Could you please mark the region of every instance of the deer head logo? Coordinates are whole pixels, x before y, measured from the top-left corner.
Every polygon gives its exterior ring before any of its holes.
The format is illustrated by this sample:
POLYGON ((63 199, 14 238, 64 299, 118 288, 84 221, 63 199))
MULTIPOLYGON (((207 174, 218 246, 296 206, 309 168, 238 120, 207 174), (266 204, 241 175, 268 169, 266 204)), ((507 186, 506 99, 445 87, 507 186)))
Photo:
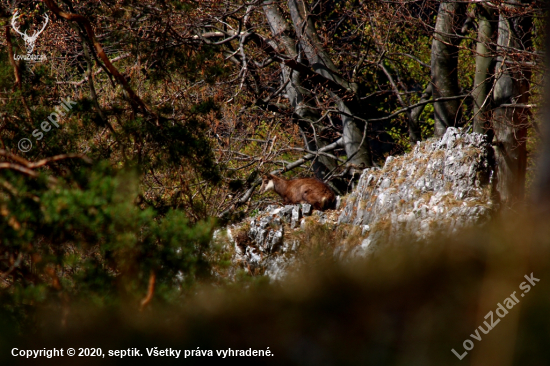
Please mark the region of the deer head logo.
POLYGON ((45 20, 46 20, 43 26, 39 31, 35 32, 32 36, 28 36, 26 32, 20 32, 15 23, 18 18, 18 11, 16 11, 12 18, 11 24, 14 30, 23 37, 24 42, 25 41, 27 52, 27 54, 31 54, 33 51, 36 39, 43 31, 48 23, 49 18, 46 14, 45 16, 45 20))

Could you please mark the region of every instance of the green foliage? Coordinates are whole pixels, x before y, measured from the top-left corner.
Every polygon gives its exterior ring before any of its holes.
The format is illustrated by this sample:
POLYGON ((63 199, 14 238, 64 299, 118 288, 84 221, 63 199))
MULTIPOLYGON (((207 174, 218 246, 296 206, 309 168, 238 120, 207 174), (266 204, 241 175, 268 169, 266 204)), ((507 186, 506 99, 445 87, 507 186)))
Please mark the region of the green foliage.
POLYGON ((421 130, 423 139, 427 139, 433 137, 434 135, 434 127, 435 123, 434 116, 434 108, 433 104, 428 104, 424 109, 422 114, 420 118, 426 122, 421 126, 421 130))
POLYGON ((60 179, 54 184, 43 175, 37 180, 23 178, 15 174, 4 174, 1 180, 2 186, 10 188, 0 198, 0 230, 3 234, 0 240, 0 273, 11 271, 1 294, 4 310, 15 315, 29 305, 50 304, 86 301, 102 306, 121 302, 125 299, 136 303, 145 295, 150 274, 155 273, 157 286, 156 301, 166 301, 180 297, 198 280, 209 278, 209 243, 215 221, 209 220, 191 224, 183 211, 171 210, 161 216, 151 208, 140 208, 135 202, 138 191, 137 176, 131 172, 115 172, 104 163, 92 168, 81 168, 72 179, 60 179))
POLYGON ((208 99, 192 106, 191 108, 191 112, 194 113, 205 114, 213 110, 218 112, 219 108, 219 107, 213 99, 214 98, 208 98, 208 99))
MULTIPOLYGON (((411 149, 409 138, 406 132, 404 132, 406 127, 406 123, 402 123, 401 126, 392 126, 388 128, 387 132, 390 137, 394 140, 395 144, 399 146, 401 150, 408 153, 411 149)), ((405 122, 401 118, 400 121, 405 122)))
POLYGON ((3 49, 0 53, 0 90, 5 91, 13 89, 14 78, 13 69, 10 64, 8 58, 8 54, 3 49))

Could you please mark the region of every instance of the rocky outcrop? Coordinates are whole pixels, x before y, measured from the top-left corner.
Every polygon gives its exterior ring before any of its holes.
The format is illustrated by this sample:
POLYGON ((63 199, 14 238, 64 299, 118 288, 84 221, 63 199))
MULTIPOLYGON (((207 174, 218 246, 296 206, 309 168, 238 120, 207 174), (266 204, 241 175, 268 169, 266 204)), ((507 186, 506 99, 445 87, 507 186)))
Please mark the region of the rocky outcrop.
POLYGON ((449 128, 441 140, 417 144, 411 153, 398 157, 388 157, 383 168, 379 170, 369 169, 364 171, 355 190, 345 199, 338 223, 351 223, 355 225, 367 225, 371 227, 371 234, 361 245, 364 249, 376 247, 383 241, 399 240, 404 236, 426 239, 440 231, 451 232, 475 224, 481 224, 489 219, 495 208, 491 198, 492 177, 493 173, 491 161, 493 150, 483 134, 462 134, 455 128, 449 128))
POLYGON ((336 210, 312 213, 311 205, 269 206, 255 217, 228 229, 228 237, 235 249, 233 259, 247 271, 267 275, 272 279, 279 279, 283 277, 288 267, 300 262, 299 249, 316 241, 339 260, 372 254, 383 245, 401 242, 422 241, 444 232, 450 233, 472 225, 480 225, 488 221, 496 208, 491 196, 493 175, 492 160, 492 149, 485 136, 478 134, 465 134, 454 128, 449 128, 441 140, 430 140, 417 144, 411 152, 402 156, 388 157, 382 169, 372 168, 364 170, 352 193, 340 199, 336 210))

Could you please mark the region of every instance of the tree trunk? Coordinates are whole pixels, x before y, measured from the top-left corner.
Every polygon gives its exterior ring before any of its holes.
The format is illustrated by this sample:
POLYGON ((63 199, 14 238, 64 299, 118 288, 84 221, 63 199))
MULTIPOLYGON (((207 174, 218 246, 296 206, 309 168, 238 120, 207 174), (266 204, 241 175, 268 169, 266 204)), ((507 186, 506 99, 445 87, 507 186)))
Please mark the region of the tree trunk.
MULTIPOLYGON (((311 151, 315 151, 329 144, 329 141, 321 135, 316 127, 316 122, 320 120, 321 116, 318 110, 311 104, 312 98, 309 92, 302 87, 299 73, 290 69, 286 66, 282 66, 285 80, 290 77, 290 81, 287 85, 286 90, 286 94, 294 110, 294 121, 299 127, 306 148, 311 151)), ((338 165, 335 160, 326 156, 319 156, 313 162, 313 169, 317 178, 323 180, 328 173, 338 165)))
MULTIPOLYGON (((312 18, 308 16, 308 11, 305 3, 301 0, 289 0, 288 5, 292 21, 301 46, 312 68, 319 74, 343 87, 352 95, 356 95, 358 91, 357 84, 348 82, 340 76, 339 71, 332 61, 330 56, 323 47, 316 31, 314 22, 312 18)), ((369 143, 366 133, 366 128, 361 128, 353 117, 356 113, 351 105, 343 100, 342 97, 331 91, 331 95, 335 102, 337 109, 342 113, 344 148, 348 157, 348 165, 360 168, 372 166, 372 160, 369 143)))
POLYGON ((497 189, 500 195, 501 201, 511 206, 524 198, 524 191, 527 155, 526 150, 526 140, 528 120, 527 111, 520 106, 527 104, 529 99, 529 81, 531 72, 513 59, 514 49, 522 50, 530 46, 530 38, 531 18, 514 16, 514 10, 519 7, 510 3, 521 4, 517 1, 510 0, 507 4, 503 4, 499 18, 499 29, 497 50, 500 55, 497 60, 495 71, 496 77, 494 92, 494 98, 496 107, 493 122, 495 154, 497 169, 497 189))
MULTIPOLYGON (((314 126, 317 121, 321 119, 321 115, 313 102, 313 97, 308 89, 303 87, 301 81, 301 76, 299 72, 291 69, 287 66, 281 64, 283 78, 280 83, 284 83, 290 79, 285 89, 286 95, 294 111, 294 121, 298 126, 306 148, 311 151, 315 151, 327 145, 329 141, 318 134, 314 126)), ((263 8, 265 15, 273 35, 284 49, 289 57, 295 58, 300 62, 300 58, 296 49, 296 41, 288 34, 288 30, 283 16, 279 8, 273 1, 268 0, 264 2, 263 8)), ((335 160, 326 156, 320 156, 313 161, 313 169, 316 177, 322 180, 337 164, 335 160)))
POLYGON ((474 100, 474 126, 473 131, 479 133, 484 134, 488 131, 490 118, 488 112, 492 104, 492 100, 490 94, 493 83, 493 71, 491 68, 493 61, 493 57, 494 49, 491 49, 492 39, 496 32, 495 15, 495 11, 478 3, 477 7, 478 21, 478 41, 476 47, 476 70, 474 84, 474 88, 472 92, 472 96, 474 100))
MULTIPOLYGON (((541 144, 541 151, 537 167, 537 176, 535 181, 532 199, 537 210, 536 214, 545 224, 550 216, 550 127, 550 104, 546 103, 543 107, 544 108, 542 128, 543 134, 541 144)), ((550 14, 547 12, 546 19, 545 46, 546 54, 546 68, 550 70, 550 14)), ((544 76, 545 94, 546 101, 550 100, 550 79, 547 72, 544 76)))
MULTIPOLYGON (((466 17, 467 4, 462 2, 450 1, 441 3, 439 8, 432 45, 431 58, 431 78, 433 86, 433 98, 448 97, 459 95, 460 91, 457 72, 458 68, 458 46, 461 40, 456 34, 460 28, 466 17)), ((434 104, 435 136, 443 136, 448 126, 455 126, 460 120, 460 100, 451 100, 453 101, 438 102, 434 104)))

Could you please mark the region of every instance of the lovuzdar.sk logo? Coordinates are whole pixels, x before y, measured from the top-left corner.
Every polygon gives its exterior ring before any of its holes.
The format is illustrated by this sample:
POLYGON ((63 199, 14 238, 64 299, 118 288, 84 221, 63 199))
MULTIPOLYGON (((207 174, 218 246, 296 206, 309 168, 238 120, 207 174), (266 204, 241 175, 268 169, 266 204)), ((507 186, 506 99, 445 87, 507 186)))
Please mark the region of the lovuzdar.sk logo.
POLYGON ((12 18, 11 24, 14 30, 20 35, 21 35, 25 43, 27 51, 27 55, 14 55, 14 60, 37 61, 42 61, 46 60, 46 54, 38 55, 33 54, 35 43, 39 35, 43 32, 46 27, 48 23, 49 19, 47 15, 44 16, 45 20, 44 24, 40 30, 34 32, 32 36, 27 35, 27 31, 21 32, 16 24, 17 19, 19 18, 17 10, 12 18))

